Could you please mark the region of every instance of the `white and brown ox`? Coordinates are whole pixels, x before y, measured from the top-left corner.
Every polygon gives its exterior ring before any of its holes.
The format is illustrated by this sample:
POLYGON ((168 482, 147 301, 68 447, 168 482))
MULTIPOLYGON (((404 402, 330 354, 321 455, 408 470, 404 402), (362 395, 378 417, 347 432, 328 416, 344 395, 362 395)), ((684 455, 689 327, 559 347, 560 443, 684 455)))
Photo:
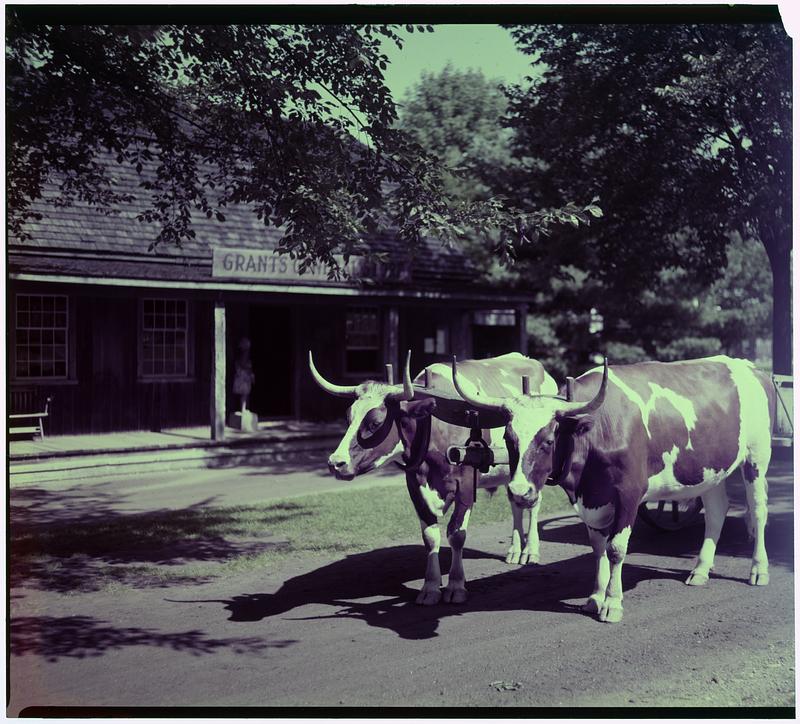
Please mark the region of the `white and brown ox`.
MULTIPOLYGON (((444 602, 459 603, 467 599, 462 555, 473 498, 472 467, 450 465, 446 456, 448 446, 464 444, 468 430, 431 417, 436 401, 430 398, 414 400, 415 391, 410 372, 410 351, 407 358, 402 383, 394 384, 373 381, 351 386, 334 385, 319 375, 309 351, 309 368, 318 385, 329 393, 355 399, 347 412, 348 428, 328 462, 331 472, 339 479, 351 479, 401 455, 406 464, 406 481, 410 496, 421 524, 423 541, 428 554, 424 585, 416 599, 417 604, 430 605, 438 603, 442 597, 439 559, 440 535, 438 520, 452 504, 453 510, 447 528, 452 554, 447 586, 444 592, 444 602)), ((460 364, 463 385, 476 393, 491 395, 510 395, 518 389, 523 375, 530 379, 530 389, 544 393, 555 393, 558 387, 539 362, 516 352, 487 360, 466 360, 460 364)), ((513 525, 512 540, 505 561, 514 564, 536 563, 539 559, 538 507, 525 502, 518 504, 510 498, 512 505, 513 525)), ((457 397, 452 384, 452 374, 448 364, 434 363, 421 372, 414 380, 421 383, 427 375, 429 389, 457 397)), ((481 478, 481 486, 490 488, 509 483, 509 465, 500 465, 481 478)), ((483 431, 484 437, 491 436, 493 444, 503 447, 503 427, 483 431)))
POLYGON ((583 609, 598 614, 601 621, 618 622, 623 616, 621 571, 639 503, 651 500, 679 500, 701 496, 705 509, 705 537, 687 585, 707 584, 728 506, 725 479, 741 465, 748 503, 748 530, 755 540, 750 579, 752 585, 767 585, 769 576, 764 534, 767 517, 767 483, 765 475, 771 456, 771 433, 777 401, 771 381, 748 361, 721 356, 666 364, 655 362, 597 368, 576 379, 573 399, 517 395, 505 399, 476 395, 461 382, 460 366, 453 362, 453 377, 460 394, 475 407, 504 411, 507 416, 506 436, 513 469, 509 490, 522 501, 538 497, 549 476, 562 487, 587 527, 597 566, 594 590, 583 609))

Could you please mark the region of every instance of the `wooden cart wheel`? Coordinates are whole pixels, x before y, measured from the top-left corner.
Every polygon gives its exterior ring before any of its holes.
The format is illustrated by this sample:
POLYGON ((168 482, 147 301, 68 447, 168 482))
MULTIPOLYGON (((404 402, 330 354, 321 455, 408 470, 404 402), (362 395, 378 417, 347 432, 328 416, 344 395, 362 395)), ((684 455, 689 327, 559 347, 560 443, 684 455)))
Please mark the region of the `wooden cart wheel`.
POLYGON ((642 503, 639 508, 639 516, 647 523, 657 529, 664 531, 674 531, 689 526, 698 521, 701 515, 702 505, 702 499, 698 497, 680 501, 656 500, 642 503))

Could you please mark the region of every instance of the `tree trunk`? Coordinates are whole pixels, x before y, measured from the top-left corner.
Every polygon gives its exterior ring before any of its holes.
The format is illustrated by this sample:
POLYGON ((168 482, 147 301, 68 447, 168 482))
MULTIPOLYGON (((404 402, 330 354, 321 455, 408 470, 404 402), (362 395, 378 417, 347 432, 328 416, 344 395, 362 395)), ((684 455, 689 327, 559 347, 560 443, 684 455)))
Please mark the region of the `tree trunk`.
POLYGON ((768 249, 773 278, 773 320, 772 331, 773 373, 792 375, 792 312, 791 305, 792 301, 791 252, 790 248, 768 249))

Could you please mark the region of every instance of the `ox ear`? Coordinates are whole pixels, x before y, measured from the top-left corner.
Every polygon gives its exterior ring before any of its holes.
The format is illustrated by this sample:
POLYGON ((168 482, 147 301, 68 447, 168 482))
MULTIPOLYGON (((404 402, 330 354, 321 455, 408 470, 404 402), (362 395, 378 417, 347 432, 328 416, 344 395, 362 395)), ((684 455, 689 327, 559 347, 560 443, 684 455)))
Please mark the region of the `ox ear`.
POLYGON ((421 400, 419 400, 408 403, 406 411, 409 416, 413 418, 418 419, 430 416, 436 407, 436 400, 432 398, 421 400))

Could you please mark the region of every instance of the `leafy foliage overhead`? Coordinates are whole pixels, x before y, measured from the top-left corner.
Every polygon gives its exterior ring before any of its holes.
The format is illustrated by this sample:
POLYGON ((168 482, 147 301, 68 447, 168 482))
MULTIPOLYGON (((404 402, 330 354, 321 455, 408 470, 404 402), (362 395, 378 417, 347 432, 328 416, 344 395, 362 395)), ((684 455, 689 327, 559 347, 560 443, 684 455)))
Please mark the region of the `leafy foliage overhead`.
POLYGON ((792 186, 791 182, 792 136, 791 41, 779 22, 752 24, 626 24, 509 26, 519 48, 546 68, 529 86, 511 89, 509 121, 515 129, 515 156, 535 159, 510 194, 517 204, 547 205, 550 199, 598 196, 606 216, 587 243, 561 234, 559 249, 571 252, 573 263, 592 272, 611 291, 603 301, 603 313, 623 316, 630 297, 648 288, 662 271, 680 267, 688 274, 686 281, 708 283, 721 275, 726 263, 726 248, 733 233, 762 242, 774 277, 773 360, 777 372, 791 372, 791 306, 792 186))
MULTIPOLYGON (((424 73, 401 104, 399 127, 411 135, 426 151, 444 163, 444 186, 453 198, 467 204, 476 202, 479 207, 499 215, 506 209, 518 209, 517 215, 507 223, 486 224, 462 242, 463 247, 491 281, 506 288, 510 285, 517 285, 524 289, 536 288, 561 271, 557 264, 530 264, 532 255, 541 263, 544 255, 560 248, 559 244, 544 243, 544 239, 557 233, 557 226, 583 230, 593 220, 602 217, 602 210, 593 201, 584 207, 571 202, 558 208, 558 202, 538 208, 523 198, 510 199, 517 179, 529 172, 524 162, 511 154, 512 131, 503 124, 507 108, 507 99, 498 81, 488 79, 478 70, 458 70, 446 65, 438 74, 424 73), (528 263, 517 263, 521 259, 528 263)), ((584 239, 585 234, 576 234, 574 238, 584 239)))
MULTIPOLYGON (((453 244, 470 228, 492 229, 503 239, 559 222, 578 223, 583 210, 576 206, 519 212, 495 198, 476 203, 454 203, 444 189, 440 162, 395 126, 397 109, 382 76, 388 62, 382 43, 403 44, 398 25, 163 25, 153 26, 49 25, 30 20, 33 15, 9 9, 7 19, 8 208, 11 234, 24 239, 26 219, 36 216, 32 206, 50 182, 59 185, 58 203, 88 202, 110 213, 129 199, 113 185, 106 158, 136 169, 152 200, 149 206, 139 211, 139 220, 157 223, 160 232, 152 244, 179 243, 193 236, 192 216, 198 214, 224 222, 226 205, 247 203, 264 222, 283 229, 279 250, 310 264, 320 260, 338 275, 337 257, 369 252, 365 233, 391 227, 415 251, 425 235, 453 244)), ((405 26, 406 31, 430 31, 430 26, 405 26)))
POLYGON ((701 275, 712 279, 723 267, 729 230, 760 237, 772 259, 786 252, 791 242, 791 44, 781 26, 767 23, 756 25, 571 25, 510 26, 519 48, 546 66, 545 73, 528 87, 516 87, 510 94, 511 122, 516 130, 516 154, 538 158, 540 173, 531 174, 518 193, 540 205, 563 194, 599 196, 607 218, 596 229, 594 251, 604 273, 612 278, 644 281, 656 270, 677 264, 693 268, 701 275), (690 233, 690 245, 676 235, 690 233))
POLYGON ((499 81, 486 78, 480 70, 459 70, 448 64, 438 74, 423 72, 419 81, 407 94, 400 105, 399 126, 428 151, 436 155, 454 175, 449 182, 453 194, 463 199, 487 198, 491 196, 483 177, 487 174, 491 176, 500 168, 507 166, 511 160, 510 150, 511 132, 501 124, 507 109, 507 100, 499 81))

